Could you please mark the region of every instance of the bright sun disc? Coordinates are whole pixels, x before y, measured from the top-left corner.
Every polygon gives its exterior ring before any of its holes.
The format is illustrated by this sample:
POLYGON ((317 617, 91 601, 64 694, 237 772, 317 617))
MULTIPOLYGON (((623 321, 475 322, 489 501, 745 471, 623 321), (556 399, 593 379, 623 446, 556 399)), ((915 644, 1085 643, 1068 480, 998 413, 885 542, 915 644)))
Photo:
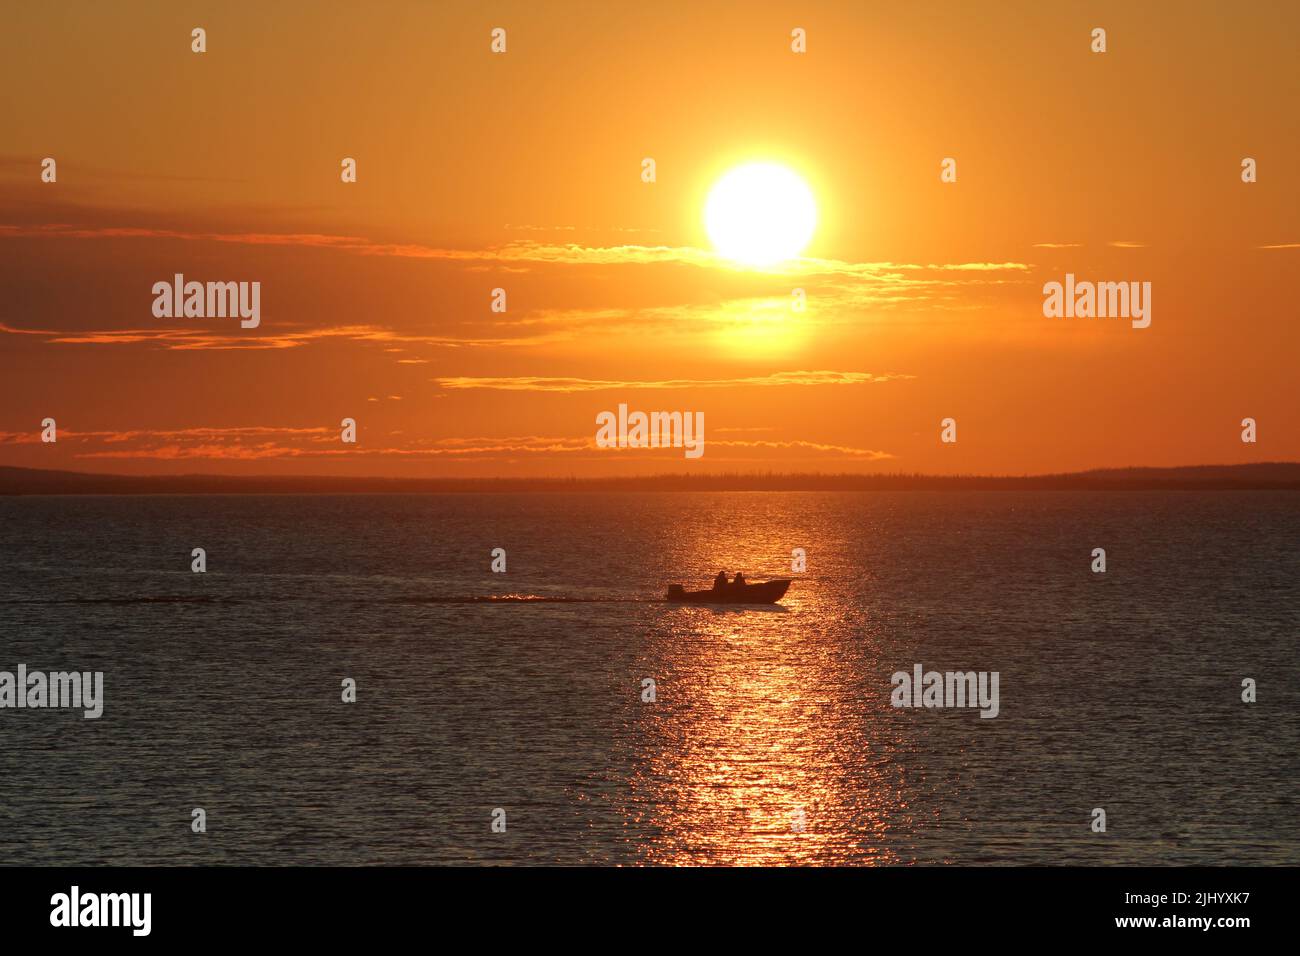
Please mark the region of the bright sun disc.
POLYGON ((803 180, 788 168, 772 163, 751 163, 729 171, 713 187, 708 197, 704 213, 706 230, 717 251, 724 257, 749 266, 769 266, 798 256, 811 240, 816 223, 816 204, 811 191, 803 180))

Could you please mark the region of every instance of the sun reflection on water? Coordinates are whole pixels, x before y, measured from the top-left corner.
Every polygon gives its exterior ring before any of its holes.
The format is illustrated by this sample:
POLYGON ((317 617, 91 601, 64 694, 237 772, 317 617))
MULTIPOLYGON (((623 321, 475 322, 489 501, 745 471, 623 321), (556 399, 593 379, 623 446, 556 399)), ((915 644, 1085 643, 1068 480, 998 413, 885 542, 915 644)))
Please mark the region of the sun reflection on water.
MULTIPOLYGON (((781 605, 773 608, 680 607, 665 612, 659 697, 652 718, 643 724, 642 759, 631 783, 641 825, 649 824, 658 837, 639 844, 643 862, 672 865, 709 864, 732 865, 886 863, 897 856, 884 842, 891 813, 904 809, 900 790, 880 768, 889 760, 872 739, 876 703, 858 683, 863 646, 852 629, 836 626, 812 579, 799 578, 781 605)), ((746 575, 752 580, 780 576, 780 567, 763 568, 757 555, 781 553, 777 542, 745 540, 750 558, 726 556, 736 566, 770 572, 746 575)), ((717 554, 717 541, 705 527, 681 544, 681 567, 698 564, 698 554, 717 554), (688 557, 692 544, 702 550, 688 557)))

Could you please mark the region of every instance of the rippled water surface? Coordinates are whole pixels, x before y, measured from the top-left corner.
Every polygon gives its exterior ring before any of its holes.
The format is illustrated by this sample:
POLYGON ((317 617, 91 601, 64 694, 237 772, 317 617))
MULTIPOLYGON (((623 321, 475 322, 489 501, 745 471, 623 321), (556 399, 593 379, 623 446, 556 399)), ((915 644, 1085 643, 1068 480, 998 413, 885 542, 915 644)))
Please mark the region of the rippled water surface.
POLYGON ((765 863, 1300 863, 1300 823, 1295 796, 1300 738, 1296 652, 1300 626, 1300 496, 1284 493, 800 493, 278 497, 0 498, 0 669, 104 671, 106 705, 99 721, 72 711, 0 709, 0 826, 4 863, 765 863), (1000 713, 890 707, 891 673, 925 669, 999 672, 1000 713), (806 548, 808 566, 776 609, 681 607, 660 600, 668 583, 704 588, 721 567, 757 579, 790 576, 791 549, 806 548), (490 573, 490 550, 507 549, 508 573, 490 573), (189 571, 193 547, 207 549, 207 573, 189 571), (1089 571, 1094 547, 1107 549, 1107 573, 1089 571), (192 808, 207 810, 208 832, 191 833, 192 808), (1241 703, 1241 681, 1258 681, 1258 703, 1241 703), (356 679, 358 702, 340 702, 342 679, 356 679), (1107 811, 1105 834, 1089 829, 1095 807, 1107 811), (506 810, 506 833, 491 833, 491 812, 506 810), (655 680, 655 702, 642 701, 644 679, 655 680))

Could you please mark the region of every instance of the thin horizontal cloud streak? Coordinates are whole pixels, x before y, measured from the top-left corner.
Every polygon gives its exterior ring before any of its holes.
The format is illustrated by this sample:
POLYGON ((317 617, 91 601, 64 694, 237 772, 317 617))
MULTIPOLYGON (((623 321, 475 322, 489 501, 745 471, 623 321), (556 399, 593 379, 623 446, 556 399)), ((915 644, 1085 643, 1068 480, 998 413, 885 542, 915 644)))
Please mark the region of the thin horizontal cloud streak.
POLYGON ((652 390, 710 388, 840 385, 873 384, 913 378, 909 375, 820 370, 777 372, 764 376, 752 376, 721 379, 615 380, 603 380, 563 377, 519 376, 505 377, 445 377, 432 380, 444 389, 490 389, 508 391, 554 392, 567 393, 624 389, 629 390, 645 389, 652 390))
MULTIPOLYGON (((86 460, 237 461, 338 458, 342 457, 493 461, 515 458, 590 455, 592 461, 617 457, 631 461, 646 454, 651 457, 676 457, 681 451, 670 446, 653 449, 603 449, 596 445, 594 435, 410 438, 405 444, 341 445, 338 429, 324 426, 213 426, 176 429, 95 430, 91 431, 60 430, 59 441, 76 445, 73 457, 86 460)), ((888 452, 808 439, 746 438, 706 439, 704 447, 742 452, 795 452, 822 458, 870 461, 893 459, 888 452)), ((28 444, 41 442, 40 432, 0 432, 0 443, 28 444)))
MULTIPOLYGON (((321 340, 337 339, 372 343, 399 343, 450 348, 490 348, 535 345, 563 338, 558 332, 516 337, 462 338, 447 336, 411 334, 371 325, 338 326, 254 335, 224 334, 202 329, 150 329, 94 330, 72 333, 46 329, 20 329, 0 322, 0 333, 39 336, 54 344, 111 345, 154 344, 163 349, 177 351, 202 350, 268 350, 298 348, 321 340)), ((400 364, 418 364, 420 360, 403 360, 400 364)))
POLYGON ((891 459, 896 456, 883 451, 856 448, 848 446, 820 443, 804 440, 777 441, 773 440, 714 440, 706 443, 707 446, 720 446, 724 447, 775 450, 798 450, 831 453, 846 457, 879 460, 891 459))
MULTIPOLYGON (((349 252, 360 255, 473 262, 524 263, 576 265, 619 265, 672 263, 745 272, 752 271, 711 251, 685 246, 624 245, 603 247, 538 242, 524 240, 482 249, 455 249, 421 244, 376 241, 365 237, 311 233, 228 233, 191 231, 146 227, 82 226, 60 223, 25 225, 0 224, 0 238, 107 239, 161 239, 318 248, 349 252)), ((1012 262, 985 262, 919 265, 884 262, 852 263, 837 259, 799 258, 761 271, 765 274, 788 275, 845 275, 878 276, 892 272, 964 270, 983 271, 1028 270, 1028 264, 1012 262)))
MULTIPOLYGON (((59 428, 58 441, 99 441, 107 443, 117 443, 145 439, 178 439, 182 440, 231 439, 238 440, 246 437, 261 436, 297 436, 310 437, 328 435, 337 436, 338 430, 323 426, 294 427, 289 426, 202 426, 180 429, 95 430, 81 431, 68 428, 59 428)), ((0 432, 0 443, 37 443, 42 440, 38 429, 25 432, 0 432)))
MULTIPOLYGON (((185 445, 174 444, 127 449, 109 449, 79 453, 77 459, 133 460, 141 459, 169 461, 196 459, 221 460, 313 459, 346 457, 439 460, 496 461, 525 456, 552 457, 596 452, 589 460, 598 460, 617 453, 630 460, 640 456, 678 458, 682 451, 670 446, 653 449, 614 450, 597 448, 592 439, 551 439, 547 444, 494 442, 472 447, 369 447, 324 449, 281 445, 271 442, 232 445, 206 444, 185 445)), ((801 440, 781 441, 757 441, 705 440, 705 446, 754 451, 797 451, 814 453, 818 457, 864 461, 889 460, 895 456, 883 451, 801 440)))

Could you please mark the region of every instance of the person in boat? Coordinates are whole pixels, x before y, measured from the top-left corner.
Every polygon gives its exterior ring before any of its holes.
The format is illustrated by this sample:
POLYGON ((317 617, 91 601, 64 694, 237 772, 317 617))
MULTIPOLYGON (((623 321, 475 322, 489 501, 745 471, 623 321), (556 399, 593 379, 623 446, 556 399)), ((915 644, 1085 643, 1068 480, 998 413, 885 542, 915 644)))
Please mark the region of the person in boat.
POLYGON ((731 586, 737 589, 742 588, 745 584, 743 573, 737 572, 731 586))
POLYGON ((718 591, 725 590, 728 586, 728 580, 725 570, 719 572, 713 583, 713 590, 718 591))

